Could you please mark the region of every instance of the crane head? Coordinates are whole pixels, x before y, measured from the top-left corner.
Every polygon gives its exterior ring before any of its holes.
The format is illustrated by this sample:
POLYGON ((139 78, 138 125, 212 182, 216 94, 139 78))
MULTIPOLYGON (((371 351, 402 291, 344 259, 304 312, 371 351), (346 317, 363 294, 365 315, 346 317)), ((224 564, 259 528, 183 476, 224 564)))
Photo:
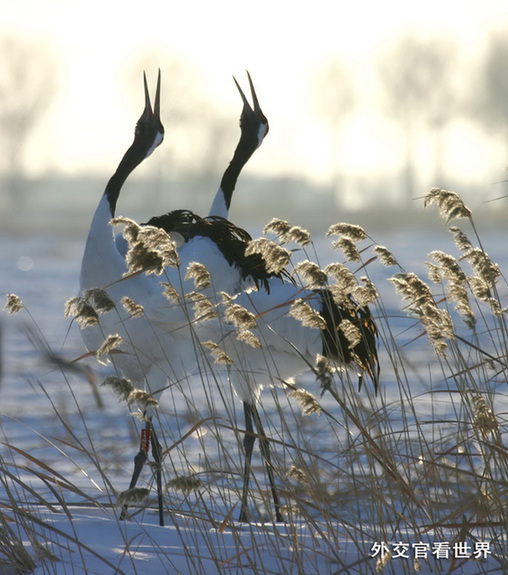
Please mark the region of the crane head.
POLYGON ((240 93, 244 105, 240 119, 240 124, 242 135, 254 138, 255 150, 260 146, 269 129, 268 121, 261 109, 259 103, 250 74, 247 70, 247 75, 250 87, 253 102, 253 106, 251 106, 240 86, 235 77, 233 77, 235 83, 240 93))
POLYGON ((151 105, 149 92, 145 73, 143 73, 145 98, 145 107, 143 112, 136 125, 135 132, 135 142, 139 142, 145 151, 145 158, 149 156, 162 142, 164 137, 164 128, 160 119, 160 97, 161 73, 159 68, 156 91, 153 110, 151 105))

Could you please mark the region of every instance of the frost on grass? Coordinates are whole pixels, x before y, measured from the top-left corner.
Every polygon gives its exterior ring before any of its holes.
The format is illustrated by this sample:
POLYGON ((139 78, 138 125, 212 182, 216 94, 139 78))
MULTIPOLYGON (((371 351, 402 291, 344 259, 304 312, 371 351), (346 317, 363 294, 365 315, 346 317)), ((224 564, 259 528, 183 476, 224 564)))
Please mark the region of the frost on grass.
POLYGON ((465 205, 459 195, 455 192, 438 188, 432 188, 425 197, 424 202, 424 206, 425 208, 432 204, 437 204, 440 216, 448 222, 453 219, 458 218, 470 218, 472 214, 471 210, 465 205))
POLYGON ((6 301, 5 309, 9 314, 14 315, 20 312, 23 307, 22 302, 18 295, 13 294, 7 294, 7 303, 6 301))

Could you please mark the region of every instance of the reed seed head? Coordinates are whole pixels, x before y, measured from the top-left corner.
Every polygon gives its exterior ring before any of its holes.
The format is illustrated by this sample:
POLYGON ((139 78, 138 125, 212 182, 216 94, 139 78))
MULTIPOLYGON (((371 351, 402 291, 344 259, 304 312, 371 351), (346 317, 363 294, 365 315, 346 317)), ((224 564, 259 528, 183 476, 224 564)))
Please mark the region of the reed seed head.
POLYGON ((184 496, 188 496, 191 492, 199 490, 203 486, 203 482, 199 479, 195 477, 189 476, 177 476, 172 479, 166 483, 165 487, 166 491, 171 490, 182 492, 184 496))
POLYGON ((291 226, 287 221, 276 218, 273 218, 265 227, 263 231, 263 235, 270 233, 274 233, 283 244, 286 243, 293 242, 303 246, 307 245, 312 241, 308 231, 298 226, 291 226))
POLYGON ((458 249, 463 252, 467 252, 473 248, 473 245, 463 231, 459 228, 455 226, 449 226, 449 230, 454 236, 454 241, 458 249))
POLYGON ((464 254, 461 259, 466 258, 474 269, 475 273, 479 276, 492 288, 496 283, 501 274, 498 264, 492 261, 489 257, 487 253, 480 248, 473 248, 464 254))
POLYGON ((180 295, 176 289, 169 283, 165 282, 161 282, 161 284, 164 288, 163 293, 164 297, 173 303, 179 303, 180 299, 180 295))
POLYGON ((321 390, 321 397, 325 391, 330 390, 333 382, 333 370, 328 359, 320 354, 317 354, 316 360, 315 371, 317 379, 320 383, 321 390))
POLYGON ((109 334, 106 339, 100 348, 96 351, 96 356, 99 361, 106 355, 110 354, 124 342, 123 338, 117 334, 109 334))
POLYGON ((261 348, 261 342, 257 336, 251 331, 247 329, 240 329, 236 334, 236 339, 241 342, 245 343, 253 348, 261 348))
POLYGON ((315 413, 321 416, 322 412, 322 407, 314 396, 309 392, 303 389, 294 389, 287 393, 289 397, 295 398, 302 411, 302 415, 309 416, 315 413))
POLYGON ((300 275, 309 289, 317 289, 325 286, 328 280, 327 275, 316 263, 307 260, 297 264, 294 269, 292 275, 300 275))
POLYGON ((445 310, 439 309, 433 297, 429 287, 415 273, 399 273, 388 280, 394 285, 397 292, 405 300, 410 300, 409 310, 420 322, 424 328, 435 351, 438 355, 443 355, 447 346, 446 338, 454 338, 454 329, 453 322, 449 313, 445 310))
POLYGON ((499 423, 493 411, 488 407, 483 395, 477 394, 472 398, 474 412, 474 416, 472 424, 473 428, 474 429, 484 435, 495 434, 499 434, 499 423))
POLYGON ((295 465, 292 465, 287 473, 287 478, 292 479, 301 484, 310 484, 311 481, 307 473, 303 470, 295 465))
POLYGON ((280 273, 288 264, 291 257, 291 252, 272 241, 265 238, 259 238, 249 242, 245 251, 246 256, 258 253, 263 257, 268 273, 280 273))
POLYGON ((301 298, 294 301, 290 308, 289 313, 290 315, 301 322, 304 327, 309 327, 322 330, 326 329, 326 323, 323 317, 305 301, 301 298))
POLYGON ((439 250, 435 250, 429 253, 430 258, 439 265, 441 272, 441 276, 449 281, 457 283, 466 283, 466 276, 455 257, 454 257, 439 250))
POLYGON ((369 305, 373 303, 379 298, 379 294, 373 282, 368 278, 363 275, 360 279, 364 285, 360 286, 361 285, 356 286, 352 293, 352 294, 360 306, 365 306, 369 305))
POLYGON ((334 263, 327 265, 324 271, 328 275, 334 278, 338 286, 344 293, 349 294, 355 289, 358 284, 356 279, 354 275, 344 264, 338 263, 334 263))
POLYGON ((118 217, 111 220, 112 226, 121 225, 125 226, 122 233, 129 243, 129 248, 126 257, 126 262, 128 269, 127 274, 131 274, 140 272, 153 273, 157 275, 161 275, 165 267, 170 266, 177 267, 179 264, 179 258, 175 244, 163 229, 150 225, 140 226, 130 218, 118 217))
POLYGON ((355 242, 361 241, 368 238, 368 237, 365 231, 361 226, 342 222, 331 226, 326 234, 327 236, 334 235, 346 237, 355 242))
POLYGON ((358 327, 353 324, 350 320, 344 319, 339 323, 339 328, 347 339, 349 343, 349 348, 353 349, 361 342, 362 338, 361 333, 358 327))
POLYGON ((193 301, 194 321, 197 322, 204 322, 209 321, 214 318, 218 316, 218 314, 212 301, 206 297, 203 293, 197 292, 191 292, 186 296, 193 301))
POLYGON ((206 341, 201 344, 211 351, 215 358, 214 363, 219 364, 228 365, 232 365, 233 361, 231 357, 215 343, 211 341, 206 341))
POLYGON ((97 288, 93 288, 84 291, 82 295, 68 300, 65 305, 65 317, 74 316, 79 325, 83 328, 90 326, 97 325, 99 321, 98 315, 106 313, 110 311, 116 306, 105 290, 97 288))
POLYGON ((18 295, 12 294, 7 294, 7 301, 5 307, 5 309, 9 315, 14 315, 20 312, 23 307, 22 302, 18 295))
POLYGON ((255 315, 249 311, 239 304, 231 303, 225 307, 225 318, 226 322, 232 324, 236 327, 247 329, 251 329, 257 327, 257 323, 255 315))
POLYGON ((114 301, 110 297, 108 293, 104 289, 96 288, 91 288, 83 292, 82 296, 86 303, 89 303, 99 314, 103 314, 108 312, 114 309, 115 305, 114 301))
POLYGON ((191 262, 188 267, 185 277, 185 280, 193 279, 195 284, 196 289, 205 289, 211 286, 211 276, 207 268, 202 264, 198 262, 191 262))
POLYGON ((65 316, 66 318, 73 315, 81 328, 97 325, 99 321, 98 314, 92 306, 86 302, 86 299, 82 297, 74 297, 66 302, 65 309, 65 316))
POLYGON ((291 226, 287 221, 277 218, 273 218, 266 225, 263 230, 263 235, 270 233, 272 233, 279 237, 284 235, 288 233, 291 227, 291 226))
POLYGON ((107 376, 101 384, 101 386, 108 387, 112 390, 114 394, 118 396, 122 401, 127 401, 131 393, 134 389, 134 387, 130 381, 124 378, 121 378, 117 376, 107 376))
POLYGON ((149 408, 154 408, 158 407, 158 401, 149 393, 143 390, 139 389, 133 389, 128 396, 127 400, 128 404, 137 403, 143 411, 149 408))
POLYGON ((360 262, 360 254, 356 246, 355 242, 351 238, 343 236, 337 241, 332 242, 333 249, 340 249, 343 253, 347 261, 360 262))
POLYGON ((377 245, 373 249, 373 251, 384 266, 389 267, 398 265, 397 261, 391 252, 384 246, 377 245))
POLYGON ((132 318, 137 318, 142 317, 144 313, 144 309, 142 305, 136 303, 130 298, 125 296, 120 300, 126 312, 129 313, 132 318))
POLYGON ((436 188, 432 188, 424 199, 424 206, 425 208, 434 203, 437 204, 439 210, 440 216, 448 222, 455 218, 470 218, 472 214, 471 210, 467 208, 458 194, 452 191, 436 188))
POLYGON ((149 497, 150 490, 146 488, 141 488, 135 487, 122 492, 118 494, 116 502, 118 507, 131 506, 138 506, 146 503, 149 497))

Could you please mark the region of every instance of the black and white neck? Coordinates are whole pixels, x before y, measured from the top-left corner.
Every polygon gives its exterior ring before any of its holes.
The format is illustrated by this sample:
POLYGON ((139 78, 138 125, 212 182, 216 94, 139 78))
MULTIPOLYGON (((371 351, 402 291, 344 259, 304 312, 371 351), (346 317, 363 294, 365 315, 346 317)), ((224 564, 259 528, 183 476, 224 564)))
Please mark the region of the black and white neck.
POLYGON ((145 108, 136 125, 134 141, 125 154, 107 185, 95 212, 87 239, 81 267, 81 290, 102 286, 118 279, 125 270, 125 261, 118 252, 113 234, 113 230, 109 224, 111 218, 115 215, 116 205, 123 185, 129 175, 142 161, 146 159, 163 140, 164 134, 164 128, 160 120, 160 70, 159 72, 153 111, 152 109, 145 75, 144 74, 145 108))
POLYGON ((268 121, 261 110, 251 78, 248 72, 247 72, 253 103, 252 108, 246 97, 235 78, 233 78, 242 98, 244 104, 240 120, 241 136, 231 161, 223 176, 209 213, 210 216, 219 216, 228 218, 232 196, 239 176, 243 168, 256 149, 259 148, 269 130, 268 121))
POLYGON ((111 216, 114 216, 119 195, 123 185, 130 173, 150 155, 162 142, 164 137, 164 128, 160 119, 160 71, 159 69, 154 107, 152 111, 146 77, 144 73, 145 108, 135 127, 135 136, 132 144, 123 157, 116 171, 109 181, 106 187, 105 192, 109 205, 111 216))

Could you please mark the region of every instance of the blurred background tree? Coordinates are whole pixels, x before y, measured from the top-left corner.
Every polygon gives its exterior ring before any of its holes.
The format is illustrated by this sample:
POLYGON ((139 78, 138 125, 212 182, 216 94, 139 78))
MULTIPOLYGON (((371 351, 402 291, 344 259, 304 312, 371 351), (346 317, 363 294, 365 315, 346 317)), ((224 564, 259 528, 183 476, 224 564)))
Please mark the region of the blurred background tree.
POLYGON ((410 206, 412 199, 417 195, 421 195, 421 190, 416 190, 416 173, 415 164, 417 139, 422 127, 430 129, 434 136, 434 186, 446 187, 444 180, 444 138, 445 130, 460 110, 457 106, 458 99, 455 81, 456 49, 454 42, 445 38, 425 38, 407 34, 398 39, 391 49, 379 60, 378 69, 383 88, 383 95, 387 114, 400 124, 404 137, 403 187, 406 207, 410 206))
POLYGON ((25 158, 26 150, 35 129, 48 110, 52 102, 57 88, 58 67, 47 44, 13 35, 6 35, 0 38, 0 139, 4 152, 1 166, 4 174, 4 187, 9 195, 11 207, 15 209, 23 209, 26 194, 25 183, 25 158))
POLYGON ((337 57, 335 57, 322 63, 316 70, 312 79, 310 90, 311 105, 314 112, 319 119, 328 129, 330 136, 331 186, 336 203, 341 207, 346 187, 346 168, 344 158, 345 129, 347 122, 354 112, 357 104, 355 83, 353 75, 346 63, 337 57))

